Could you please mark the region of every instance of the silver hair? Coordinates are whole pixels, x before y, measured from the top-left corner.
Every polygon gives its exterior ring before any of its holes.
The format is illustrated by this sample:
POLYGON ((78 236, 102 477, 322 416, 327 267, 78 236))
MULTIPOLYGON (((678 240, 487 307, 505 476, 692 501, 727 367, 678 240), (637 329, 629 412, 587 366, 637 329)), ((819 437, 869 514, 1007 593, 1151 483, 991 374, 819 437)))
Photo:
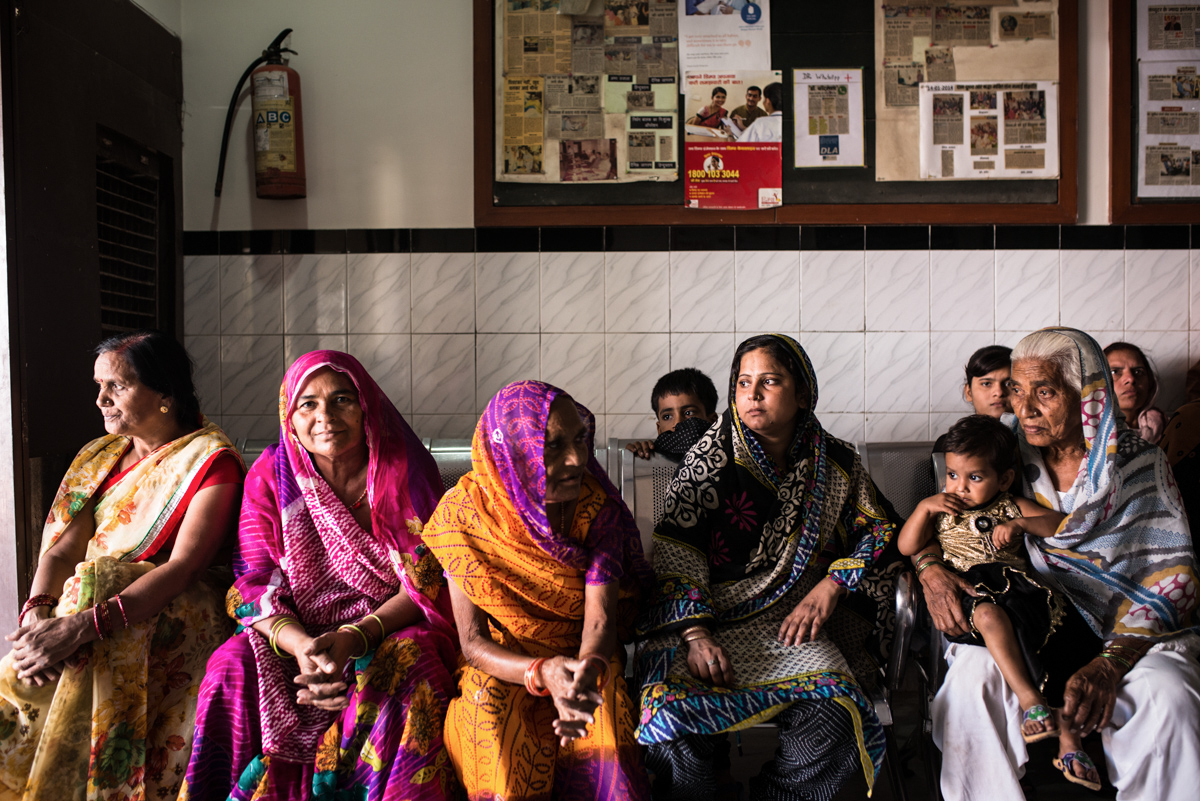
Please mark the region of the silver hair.
POLYGON ((1019 361, 1034 360, 1048 363, 1054 366, 1065 386, 1070 388, 1080 395, 1082 391, 1082 372, 1078 347, 1072 339, 1058 332, 1043 330, 1032 333, 1023 338, 1012 352, 1011 360, 1014 365, 1019 361))

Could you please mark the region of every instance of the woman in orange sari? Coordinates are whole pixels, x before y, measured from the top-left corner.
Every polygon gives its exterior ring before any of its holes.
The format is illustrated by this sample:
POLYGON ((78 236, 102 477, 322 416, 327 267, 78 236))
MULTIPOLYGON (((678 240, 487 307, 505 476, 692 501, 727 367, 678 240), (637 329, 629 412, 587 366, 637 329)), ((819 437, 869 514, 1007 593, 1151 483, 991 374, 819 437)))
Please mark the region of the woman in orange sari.
POLYGON ((472 447, 472 469, 440 502, 422 535, 445 569, 463 654, 459 672, 459 696, 449 703, 444 738, 457 773, 471 799, 649 799, 649 783, 634 735, 636 711, 623 678, 624 651, 617 642, 629 640, 636 602, 651 578, 633 518, 593 456, 594 417, 558 388, 529 380, 507 386, 492 399, 477 426, 472 447))

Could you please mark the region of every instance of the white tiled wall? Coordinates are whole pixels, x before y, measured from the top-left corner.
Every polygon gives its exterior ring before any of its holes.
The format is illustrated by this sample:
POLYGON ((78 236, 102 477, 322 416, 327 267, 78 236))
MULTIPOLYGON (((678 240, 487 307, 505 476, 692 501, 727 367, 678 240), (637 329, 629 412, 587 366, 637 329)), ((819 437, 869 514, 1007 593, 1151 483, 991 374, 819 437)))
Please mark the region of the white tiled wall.
POLYGON ((279 383, 289 360, 315 347, 346 349, 359 358, 423 437, 469 437, 488 398, 506 382, 538 377, 564 387, 596 413, 600 437, 652 436, 649 392, 657 376, 671 369, 695 365, 710 374, 724 399, 729 360, 737 343, 749 335, 774 330, 798 336, 814 362, 820 384, 819 416, 830 431, 847 439, 922 440, 934 438, 969 408, 961 398, 962 367, 973 350, 992 343, 1012 345, 1032 329, 1055 324, 1081 327, 1105 344, 1122 337, 1143 346, 1160 371, 1160 406, 1172 411, 1182 400, 1184 371, 1200 354, 1200 250, 887 251, 366 254, 301 256, 199 256, 185 258, 185 330, 205 411, 236 437, 274 437, 279 383))

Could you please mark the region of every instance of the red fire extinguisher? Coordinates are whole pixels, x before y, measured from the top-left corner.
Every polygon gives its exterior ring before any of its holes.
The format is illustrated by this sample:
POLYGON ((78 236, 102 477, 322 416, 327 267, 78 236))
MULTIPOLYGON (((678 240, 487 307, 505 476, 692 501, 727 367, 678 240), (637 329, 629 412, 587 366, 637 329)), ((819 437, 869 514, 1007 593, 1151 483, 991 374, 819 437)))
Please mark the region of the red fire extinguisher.
POLYGON ((306 174, 303 141, 300 76, 284 62, 283 54, 296 52, 281 46, 293 29, 285 29, 245 71, 238 82, 227 113, 214 196, 221 197, 227 148, 237 101, 246 80, 250 78, 252 86, 252 108, 254 131, 256 197, 266 199, 290 199, 306 197, 306 174))

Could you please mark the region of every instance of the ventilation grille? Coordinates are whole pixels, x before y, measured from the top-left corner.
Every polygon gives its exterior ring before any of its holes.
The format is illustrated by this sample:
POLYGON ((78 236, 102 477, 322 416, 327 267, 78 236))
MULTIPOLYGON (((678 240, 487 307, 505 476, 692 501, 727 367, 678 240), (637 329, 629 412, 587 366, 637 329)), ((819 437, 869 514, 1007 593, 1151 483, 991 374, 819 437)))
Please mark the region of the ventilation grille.
POLYGON ((96 198, 101 318, 103 336, 145 328, 161 328, 159 302, 160 188, 157 157, 148 151, 132 152, 132 146, 105 134, 100 139, 96 167, 96 198))

